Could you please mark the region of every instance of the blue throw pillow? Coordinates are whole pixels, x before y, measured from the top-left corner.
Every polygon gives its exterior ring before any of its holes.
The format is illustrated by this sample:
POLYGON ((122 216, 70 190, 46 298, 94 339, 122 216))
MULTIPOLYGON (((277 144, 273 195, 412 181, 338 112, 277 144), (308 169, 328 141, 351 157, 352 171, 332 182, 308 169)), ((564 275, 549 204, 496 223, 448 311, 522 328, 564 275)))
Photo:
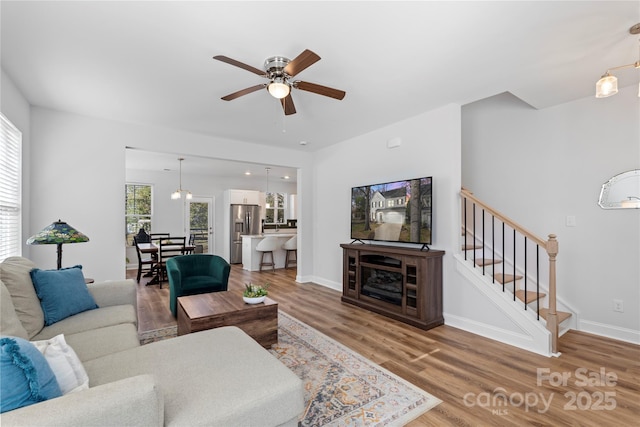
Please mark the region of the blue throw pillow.
POLYGON ((1 375, 0 388, 0 412, 4 412, 46 400, 61 396, 62 394, 55 376, 43 355, 35 346, 28 341, 17 337, 0 337, 0 371, 1 375))
POLYGON ((82 266, 76 266, 59 270, 47 270, 33 269, 30 273, 37 295, 40 299, 42 308, 44 313, 45 325, 48 326, 75 314, 92 309, 98 308, 92 296, 89 292, 82 273, 82 266))

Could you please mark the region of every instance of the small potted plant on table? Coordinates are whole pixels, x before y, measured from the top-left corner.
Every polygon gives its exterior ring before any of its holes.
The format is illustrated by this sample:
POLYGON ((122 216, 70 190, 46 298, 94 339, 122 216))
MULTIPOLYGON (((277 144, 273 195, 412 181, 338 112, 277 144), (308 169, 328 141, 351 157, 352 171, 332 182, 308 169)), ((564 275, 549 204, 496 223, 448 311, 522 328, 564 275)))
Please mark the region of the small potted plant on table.
POLYGON ((256 304, 264 302, 265 298, 268 294, 267 290, 269 286, 269 283, 265 283, 264 285, 255 285, 251 283, 245 284, 245 289, 243 293, 243 299, 245 303, 252 304, 256 304))

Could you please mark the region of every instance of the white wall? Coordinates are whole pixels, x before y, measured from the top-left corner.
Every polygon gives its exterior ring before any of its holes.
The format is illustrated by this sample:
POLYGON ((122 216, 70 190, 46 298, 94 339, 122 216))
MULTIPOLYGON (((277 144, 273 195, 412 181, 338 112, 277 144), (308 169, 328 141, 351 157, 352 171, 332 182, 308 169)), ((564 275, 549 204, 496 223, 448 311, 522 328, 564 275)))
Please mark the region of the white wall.
POLYGON ((445 251, 443 262, 443 311, 445 322, 460 328, 477 331, 500 329, 508 334, 521 332, 513 321, 497 311, 490 301, 480 295, 477 291, 456 269, 453 255, 461 251, 459 196, 461 185, 461 108, 457 105, 448 105, 330 147, 316 153, 314 167, 315 172, 313 237, 314 276, 305 279, 342 291, 342 248, 338 245, 350 242, 350 187, 424 176, 433 176, 433 220, 434 232, 431 248, 445 251), (387 149, 387 140, 398 137, 402 140, 400 148, 387 149))
MULTIPOLYGON (((404 179, 428 176, 433 176, 433 249, 446 250, 445 265, 452 265, 450 258, 456 245, 460 227, 457 214, 460 183, 460 106, 448 105, 316 152, 315 158, 314 217, 314 281, 342 290, 342 250, 339 245, 350 242, 350 191, 352 187, 404 179), (387 149, 387 140, 397 137, 402 138, 401 147, 387 149)), ((445 271, 445 282, 450 273, 445 271)))
MULTIPOLYGON (((125 256, 123 202, 125 179, 125 147, 129 146, 152 151, 174 152, 178 154, 207 156, 231 160, 299 167, 299 178, 310 173, 310 154, 301 151, 266 147, 262 145, 216 138, 175 130, 103 120, 34 107, 32 111, 31 158, 31 219, 23 234, 30 235, 59 218, 67 221, 92 239, 87 243, 63 246, 63 265, 83 264, 85 275, 99 280, 124 278, 126 255, 125 256)), ((41 268, 55 268, 55 248, 33 247, 30 256, 41 268)), ((312 214, 309 201, 300 204, 299 224, 311 220, 312 214)), ((301 256, 308 261, 305 268, 311 269, 313 256, 309 247, 301 256)), ((305 190, 299 184, 297 192, 305 190)))
POLYGON ((510 94, 504 94, 465 106, 462 111, 462 184, 480 198, 506 215, 542 237, 557 233, 560 246, 557 264, 558 295, 579 310, 579 329, 640 343, 640 210, 602 210, 597 204, 601 185, 616 174, 640 167, 640 101, 637 96, 637 86, 622 88, 618 95, 604 99, 586 98, 544 110, 534 110, 510 94), (612 299, 624 300, 624 313, 613 312, 612 299), (566 216, 576 216, 577 227, 566 227, 566 216))
MULTIPOLYGON (((0 112, 5 115, 22 134, 22 158, 23 162, 22 179, 22 224, 27 224, 29 220, 30 206, 29 202, 30 176, 29 160, 30 158, 30 106, 28 102, 15 86, 12 80, 5 74, 4 70, 0 70, 0 112)), ((26 241, 30 236, 23 226, 21 239, 22 243, 22 255, 28 257, 30 247, 26 245, 26 241)))

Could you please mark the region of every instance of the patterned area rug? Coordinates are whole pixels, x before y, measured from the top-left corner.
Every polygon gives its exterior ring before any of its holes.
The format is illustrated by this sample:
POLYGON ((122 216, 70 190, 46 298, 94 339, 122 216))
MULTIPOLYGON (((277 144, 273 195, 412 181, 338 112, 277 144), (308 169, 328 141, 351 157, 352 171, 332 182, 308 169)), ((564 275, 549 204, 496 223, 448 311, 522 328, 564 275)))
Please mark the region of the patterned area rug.
POLYGON ((177 337, 177 326, 172 326, 164 328, 142 332, 138 333, 140 342, 142 345, 170 338, 177 337))
MULTIPOLYGON (((280 311, 278 322, 278 344, 273 346, 270 352, 304 381, 306 409, 299 423, 300 426, 401 426, 416 418, 442 402, 436 398, 300 321, 280 311)), ((177 336, 175 326, 146 332, 140 334, 141 343, 144 344, 177 336)))

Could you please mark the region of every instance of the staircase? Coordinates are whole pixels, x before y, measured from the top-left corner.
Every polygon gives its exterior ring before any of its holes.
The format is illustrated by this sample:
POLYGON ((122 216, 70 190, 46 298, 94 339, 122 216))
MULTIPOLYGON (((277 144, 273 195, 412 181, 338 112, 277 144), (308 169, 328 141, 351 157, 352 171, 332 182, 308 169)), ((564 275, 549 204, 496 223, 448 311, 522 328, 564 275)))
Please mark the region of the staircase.
POLYGON ((550 234, 546 240, 540 238, 479 200, 469 190, 463 189, 461 193, 462 219, 462 252, 458 257, 464 274, 473 283, 523 330, 540 343, 541 350, 534 350, 545 354, 558 355, 558 337, 576 325, 574 311, 556 296, 556 259, 558 252, 558 243, 555 235, 550 234))

